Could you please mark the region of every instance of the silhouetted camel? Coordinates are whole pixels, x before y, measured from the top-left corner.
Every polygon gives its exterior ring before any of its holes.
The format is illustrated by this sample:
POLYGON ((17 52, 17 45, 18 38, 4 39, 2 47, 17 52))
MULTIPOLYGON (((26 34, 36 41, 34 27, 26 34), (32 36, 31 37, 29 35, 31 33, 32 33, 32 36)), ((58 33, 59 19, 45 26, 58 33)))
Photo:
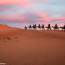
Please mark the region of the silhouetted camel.
POLYGON ((30 29, 32 29, 32 26, 30 25, 27 27, 30 29))
POLYGON ((64 31, 65 33, 65 25, 62 27, 58 27, 62 29, 62 31, 64 31))
POLYGON ((41 27, 43 31, 45 28, 43 24, 42 25, 41 27))
POLYGON ((59 28, 57 24, 56 23, 54 27, 52 26, 54 29, 55 30, 59 30, 59 28))
POLYGON ((32 26, 35 31, 37 27, 36 24, 32 26))
POLYGON ((51 27, 49 23, 47 28, 46 26, 47 30, 51 30, 51 27))
POLYGON ((27 30, 27 27, 26 26, 23 28, 27 30))
POLYGON ((40 23, 37 27, 41 30, 41 26, 40 23))

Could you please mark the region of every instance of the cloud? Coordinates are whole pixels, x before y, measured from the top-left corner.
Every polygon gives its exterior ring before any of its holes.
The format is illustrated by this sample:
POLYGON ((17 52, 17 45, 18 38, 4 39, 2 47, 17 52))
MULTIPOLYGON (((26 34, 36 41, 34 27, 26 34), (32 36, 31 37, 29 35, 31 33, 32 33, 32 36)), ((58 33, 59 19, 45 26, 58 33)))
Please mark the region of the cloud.
POLYGON ((27 4, 18 5, 19 9, 20 8, 28 9, 33 7, 34 5, 35 7, 35 4, 25 3, 27 4))
POLYGON ((0 12, 5 12, 6 10, 11 8, 11 5, 0 5, 0 12))
POLYGON ((13 15, 1 16, 0 17, 0 23, 21 23, 25 24, 23 23, 29 24, 33 24, 37 23, 38 25, 38 23, 49 24, 49 23, 53 24, 57 23, 61 23, 65 21, 65 17, 53 17, 49 16, 49 14, 45 12, 39 11, 37 12, 28 12, 21 14, 20 12, 17 16, 13 15))
POLYGON ((33 0, 22 0, 24 1, 20 0, 1 0, 0 3, 1 4, 22 4, 27 3, 33 0))

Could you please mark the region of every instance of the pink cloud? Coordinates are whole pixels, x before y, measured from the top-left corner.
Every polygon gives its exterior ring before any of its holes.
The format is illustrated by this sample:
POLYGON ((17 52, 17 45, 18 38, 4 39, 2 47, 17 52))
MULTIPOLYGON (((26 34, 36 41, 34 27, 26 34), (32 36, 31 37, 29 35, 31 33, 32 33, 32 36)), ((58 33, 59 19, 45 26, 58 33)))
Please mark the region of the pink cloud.
POLYGON ((20 0, 1 0, 0 3, 1 4, 22 4, 27 3, 33 0, 22 0, 24 1, 20 0))
POLYGON ((38 12, 34 12, 42 18, 38 19, 34 19, 37 20, 38 20, 46 21, 44 22, 48 24, 49 23, 55 22, 55 23, 59 21, 65 21, 65 17, 53 17, 49 16, 49 13, 44 12, 40 11, 36 11, 38 12))
POLYGON ((15 20, 15 22, 18 21, 20 22, 25 20, 27 18, 23 17, 13 16, 9 15, 11 16, 8 15, 6 16, 0 16, 1 20, 3 21, 4 19, 4 22, 10 22, 11 24, 11 19, 13 23, 15 20))
POLYGON ((19 8, 23 8, 27 9, 33 6, 36 6, 33 4, 26 3, 28 4, 24 4, 20 6, 19 7, 19 8))
POLYGON ((40 24, 49 24, 49 23, 54 25, 55 24, 58 23, 59 25, 64 25, 65 17, 51 17, 51 16, 50 17, 48 13, 44 13, 44 12, 32 12, 33 13, 33 16, 30 18, 30 15, 32 15, 32 14, 28 14, 28 15, 26 15, 27 13, 24 13, 22 14, 22 13, 20 13, 16 15, 7 15, 7 16, 2 16, 0 17, 1 20, 4 20, 4 22, 10 22, 11 23, 11 22, 20 23, 21 21, 22 23, 30 24, 30 21, 33 24, 37 23, 37 24, 40 23, 40 24), (59 23, 59 21, 62 21, 59 23), (29 17, 27 18, 27 17, 29 17), (25 16, 24 16, 25 15, 25 16))
POLYGON ((65 17, 60 17, 54 18, 56 17, 49 17, 45 19, 44 18, 45 22, 51 23, 49 22, 53 22, 56 21, 54 22, 60 21, 64 21, 65 19, 65 17))
POLYGON ((43 11, 38 11, 34 13, 36 13, 36 14, 43 18, 47 18, 48 17, 48 13, 42 12, 43 11))

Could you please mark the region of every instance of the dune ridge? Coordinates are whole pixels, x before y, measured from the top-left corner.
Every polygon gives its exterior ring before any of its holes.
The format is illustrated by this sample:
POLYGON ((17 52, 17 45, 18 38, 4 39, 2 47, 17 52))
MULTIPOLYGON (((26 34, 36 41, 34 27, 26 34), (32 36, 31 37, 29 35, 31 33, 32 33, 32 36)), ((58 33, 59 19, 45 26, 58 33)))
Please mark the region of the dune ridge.
POLYGON ((35 30, 30 30, 18 29, 14 28, 13 30, 9 29, 4 30, 4 33, 1 29, 0 32, 0 62, 4 63, 3 62, 7 64, 5 65, 65 65, 65 32, 54 31, 50 31, 46 30, 47 31, 41 30, 43 31, 35 30))

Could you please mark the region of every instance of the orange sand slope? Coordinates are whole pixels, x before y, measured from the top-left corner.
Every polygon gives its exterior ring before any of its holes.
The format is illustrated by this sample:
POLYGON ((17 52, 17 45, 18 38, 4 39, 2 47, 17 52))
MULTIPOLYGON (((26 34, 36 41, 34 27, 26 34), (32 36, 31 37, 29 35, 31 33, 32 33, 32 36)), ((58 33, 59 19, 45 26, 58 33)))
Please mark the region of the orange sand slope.
POLYGON ((39 31, 33 30, 35 31, 31 30, 15 29, 13 30, 6 30, 6 33, 4 30, 3 34, 1 29, 0 32, 0 62, 5 63, 7 64, 5 65, 65 65, 65 32, 46 31, 39 31))

